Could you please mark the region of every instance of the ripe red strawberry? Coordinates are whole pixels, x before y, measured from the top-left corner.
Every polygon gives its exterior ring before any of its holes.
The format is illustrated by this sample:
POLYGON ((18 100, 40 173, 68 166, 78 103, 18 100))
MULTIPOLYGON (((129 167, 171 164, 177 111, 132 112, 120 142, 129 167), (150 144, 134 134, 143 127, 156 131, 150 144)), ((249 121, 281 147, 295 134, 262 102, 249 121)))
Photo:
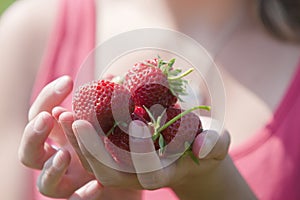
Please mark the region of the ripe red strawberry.
POLYGON ((118 126, 116 126, 112 132, 106 137, 104 139, 104 143, 105 147, 117 164, 125 166, 131 166, 132 164, 131 157, 129 153, 130 152, 129 141, 129 135, 118 126))
MULTIPOLYGON (((185 83, 187 82, 181 79, 184 76, 178 76, 182 71, 178 69, 174 70, 173 65, 176 59, 172 59, 169 63, 157 58, 152 60, 147 60, 143 62, 136 63, 126 74, 124 80, 124 84, 130 91, 132 95, 135 105, 143 107, 144 106, 148 108, 156 104, 160 104, 164 107, 169 107, 175 104, 180 94, 185 94, 185 83)), ((185 76, 193 70, 190 70, 183 74, 185 76)))
MULTIPOLYGON (((107 135, 108 136, 104 138, 104 143, 107 150, 115 161, 121 166, 128 167, 128 166, 132 166, 131 156, 129 152, 130 152, 129 141, 129 124, 120 124, 114 128, 111 133, 107 135)), ((145 124, 146 125, 150 119, 146 111, 141 107, 136 106, 134 111, 131 115, 132 120, 138 120, 145 124)))
POLYGON ((150 118, 145 109, 139 106, 135 106, 134 112, 132 114, 132 119, 135 120, 139 120, 145 123, 146 125, 150 120, 150 118))
POLYGON ((127 73, 124 80, 124 86, 112 81, 105 80, 93 81, 82 86, 76 90, 73 100, 73 108, 76 119, 82 119, 87 120, 93 124, 98 133, 102 133, 106 148, 110 153, 115 161, 121 165, 132 165, 131 161, 128 130, 129 124, 132 120, 139 120, 143 123, 147 124, 150 130, 154 134, 152 138, 156 149, 166 153, 182 153, 187 150, 186 143, 191 144, 196 136, 201 133, 202 129, 201 121, 198 116, 192 113, 193 110, 201 108, 210 109, 204 106, 195 107, 185 111, 175 106, 178 99, 180 100, 179 95, 185 94, 185 87, 186 81, 181 79, 193 70, 192 69, 182 74, 180 69, 173 69, 174 59, 168 62, 163 61, 159 58, 138 63, 131 69, 127 73))
POLYGON ((134 105, 130 93, 124 86, 110 81, 104 80, 99 80, 88 83, 78 88, 75 93, 73 99, 73 110, 75 114, 75 119, 83 119, 88 121, 92 123, 98 132, 106 134, 114 127, 116 123, 129 122, 131 121, 131 114, 134 109, 134 105))
POLYGON ((197 115, 192 112, 187 113, 180 118, 176 120, 176 116, 178 116, 184 112, 184 110, 172 107, 166 109, 166 111, 161 118, 166 122, 162 124, 158 130, 158 135, 154 136, 156 138, 155 145, 156 149, 161 149, 159 148, 165 147, 168 153, 183 153, 186 149, 186 143, 191 144, 196 136, 200 134, 203 130, 202 125, 200 119, 197 115), (163 140, 163 144, 159 143, 163 140), (169 121, 170 125, 167 125, 169 121), (166 125, 166 128, 163 126, 166 125))
POLYGON ((120 128, 119 126, 116 126, 112 132, 106 137, 104 137, 104 144, 106 149, 117 164, 122 167, 132 167, 132 161, 130 153, 129 138, 128 130, 128 126, 120 128))
MULTIPOLYGON (((153 133, 153 137, 152 137, 156 150, 160 150, 160 152, 165 152, 170 155, 175 154, 183 154, 187 150, 186 144, 192 144, 194 138, 202 132, 202 125, 200 119, 196 114, 192 113, 193 110, 201 108, 208 109, 208 107, 195 107, 191 109, 186 111, 176 108, 171 107, 165 110, 159 118, 159 119, 152 123, 148 123, 149 128, 153 133), (163 120, 166 123, 159 123, 163 120)), ((104 141, 106 149, 109 151, 115 161, 119 164, 123 166, 131 166, 132 164, 131 157, 129 153, 130 149, 129 142, 129 134, 124 130, 128 130, 128 127, 121 129, 118 125, 107 137, 104 141)), ((139 120, 133 117, 138 115, 132 115, 134 120, 139 120)), ((153 115, 149 113, 151 116, 153 115)))

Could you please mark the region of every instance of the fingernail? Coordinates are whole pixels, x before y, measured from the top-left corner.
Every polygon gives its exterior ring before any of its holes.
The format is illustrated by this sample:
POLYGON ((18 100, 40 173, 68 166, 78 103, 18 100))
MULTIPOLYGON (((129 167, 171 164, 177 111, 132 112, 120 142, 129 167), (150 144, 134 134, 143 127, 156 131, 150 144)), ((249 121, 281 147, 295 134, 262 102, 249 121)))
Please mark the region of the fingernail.
POLYGON ((72 129, 74 133, 75 136, 78 136, 78 127, 77 123, 79 122, 75 121, 72 125, 72 129))
POLYGON ((143 122, 138 120, 135 120, 131 122, 129 126, 129 135, 137 139, 140 139, 152 137, 151 136, 149 129, 143 122))
POLYGON ((38 116, 37 117, 37 118, 34 123, 34 127, 33 128, 36 133, 43 133, 47 128, 47 123, 45 123, 45 114, 43 113, 38 116))
POLYGON ((199 151, 198 155, 199 159, 202 159, 206 157, 211 151, 214 147, 218 140, 219 136, 219 134, 217 132, 213 131, 209 131, 205 133, 203 140, 203 142, 199 151))
POLYGON ((196 154, 199 158, 199 153, 201 148, 203 144, 206 133, 206 132, 203 131, 201 134, 196 137, 193 143, 193 147, 192 149, 195 156, 196 154))
POLYGON ((63 152, 62 150, 58 150, 58 151, 55 155, 52 162, 52 166, 58 170, 63 169, 65 165, 63 158, 63 152))
POLYGON ((69 79, 68 76, 64 76, 60 78, 57 80, 57 82, 54 87, 56 93, 59 94, 60 94, 66 91, 67 89, 67 84, 69 79))

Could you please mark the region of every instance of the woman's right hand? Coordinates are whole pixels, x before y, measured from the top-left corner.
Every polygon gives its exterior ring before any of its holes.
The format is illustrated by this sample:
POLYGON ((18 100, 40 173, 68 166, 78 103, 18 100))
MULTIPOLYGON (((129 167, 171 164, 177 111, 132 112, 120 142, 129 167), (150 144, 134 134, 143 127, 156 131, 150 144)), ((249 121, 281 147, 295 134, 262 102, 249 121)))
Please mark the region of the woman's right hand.
POLYGON ((28 123, 25 128, 19 149, 19 158, 23 164, 30 168, 42 170, 37 184, 40 192, 49 197, 62 198, 66 198, 70 196, 78 189, 93 179, 94 176, 86 171, 81 165, 77 155, 69 143, 68 143, 64 133, 64 128, 68 121, 58 122, 59 115, 67 110, 58 106, 65 100, 72 90, 73 84, 71 78, 67 76, 63 76, 45 86, 31 106, 28 117, 28 123))
POLYGON ((70 113, 64 108, 58 106, 65 100, 72 90, 73 86, 73 82, 69 76, 63 76, 45 86, 32 105, 29 112, 29 122, 25 128, 19 149, 19 158, 23 164, 30 168, 42 170, 37 181, 37 186, 40 192, 46 196, 56 198, 67 198, 70 200, 85 200, 108 199, 118 199, 126 197, 127 199, 134 200, 140 199, 140 191, 104 187, 95 179, 93 174, 89 173, 82 165, 79 158, 67 138, 72 128, 73 119, 72 115, 64 115, 63 113, 70 113))

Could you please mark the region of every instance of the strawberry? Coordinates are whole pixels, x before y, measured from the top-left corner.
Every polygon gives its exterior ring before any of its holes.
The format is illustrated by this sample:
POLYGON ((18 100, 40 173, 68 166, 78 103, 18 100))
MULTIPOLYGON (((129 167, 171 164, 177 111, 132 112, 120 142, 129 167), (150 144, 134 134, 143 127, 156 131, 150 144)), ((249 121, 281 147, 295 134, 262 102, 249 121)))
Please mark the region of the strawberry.
POLYGON ((186 144, 191 144, 196 136, 202 132, 202 126, 199 117, 191 111, 201 108, 209 110, 208 106, 199 106, 186 110, 182 110, 177 102, 180 98, 180 95, 185 95, 186 80, 181 79, 193 71, 192 68, 182 74, 180 69, 173 69, 174 59, 166 62, 158 58, 137 63, 127 72, 123 80, 123 84, 117 83, 113 80, 99 80, 90 82, 79 87, 75 92, 72 103, 75 119, 81 119, 86 120, 93 124, 97 132, 103 134, 99 136, 103 139, 106 148, 116 162, 121 165, 130 166, 132 165, 130 153, 129 138, 128 130, 129 124, 132 120, 138 120, 147 125, 152 135, 153 142, 156 150, 159 150, 160 155, 175 154, 179 153, 181 155, 189 149, 186 144))
MULTIPOLYGON (((125 167, 132 166, 131 156, 130 154, 129 139, 128 128, 129 130, 128 124, 120 124, 116 126, 115 126, 111 133, 108 134, 104 139, 104 143, 105 147, 115 161, 117 163, 120 165, 125 167)), ((136 106, 133 113, 131 115, 131 119, 140 121, 146 125, 150 119, 147 113, 142 107, 136 106)))
POLYGON ((186 111, 178 108, 171 107, 166 109, 161 118, 164 119, 165 123, 161 124, 159 128, 156 133, 154 133, 153 137, 155 141, 155 146, 157 150, 161 149, 166 147, 167 153, 183 153, 186 147, 186 143, 191 144, 196 136, 200 134, 203 130, 202 125, 200 119, 197 115, 192 112, 189 112, 186 114, 183 113, 186 111), (179 118, 180 114, 182 116, 179 118))
POLYGON ((125 166, 132 166, 131 155, 130 157, 129 151, 130 153, 129 140, 129 135, 118 126, 116 126, 111 133, 106 136, 108 137, 104 137, 104 144, 106 149, 117 164, 125 166))
POLYGON ((133 100, 136 106, 151 108, 152 105, 159 104, 165 107, 169 107, 173 105, 178 101, 179 95, 185 94, 185 85, 186 81, 181 78, 193 71, 191 69, 179 76, 182 70, 178 69, 173 69, 173 65, 176 59, 172 59, 168 63, 158 58, 151 60, 145 60, 145 61, 136 63, 126 74, 124 80, 124 85, 128 88, 132 95, 133 100))
POLYGON ((98 80, 85 84, 77 89, 74 95, 72 105, 73 103, 73 110, 75 115, 75 119, 81 119, 86 120, 92 123, 98 132, 106 134, 114 127, 116 123, 120 123, 124 122, 129 123, 131 120, 131 114, 134 109, 134 105, 129 91, 122 85, 110 81, 104 80, 98 80))
MULTIPOLYGON (((148 122, 148 126, 153 134, 152 138, 154 143, 155 149, 160 151, 162 155, 184 154, 186 150, 190 150, 186 145, 192 144, 194 138, 202 132, 202 125, 200 119, 196 114, 192 113, 193 110, 201 108, 205 109, 209 109, 209 107, 198 106, 188 110, 184 110, 176 108, 171 107, 166 109, 157 119, 153 119, 151 111, 147 110, 148 114, 152 117, 152 122, 148 122), (165 123, 162 122, 163 119, 165 123)), ((132 166, 131 155, 130 157, 129 135, 127 132, 122 130, 128 130, 128 124, 125 129, 118 126, 105 138, 104 142, 106 148, 111 155, 114 160, 120 165, 125 166, 132 166)), ((136 118, 137 114, 132 115, 133 120, 137 120, 142 119, 145 126, 144 118, 136 118)), ((134 111, 140 111, 138 108, 134 111)))
POLYGON ((134 112, 132 114, 132 119, 135 120, 139 120, 147 124, 150 120, 150 118, 146 111, 143 107, 137 106, 135 106, 134 112))

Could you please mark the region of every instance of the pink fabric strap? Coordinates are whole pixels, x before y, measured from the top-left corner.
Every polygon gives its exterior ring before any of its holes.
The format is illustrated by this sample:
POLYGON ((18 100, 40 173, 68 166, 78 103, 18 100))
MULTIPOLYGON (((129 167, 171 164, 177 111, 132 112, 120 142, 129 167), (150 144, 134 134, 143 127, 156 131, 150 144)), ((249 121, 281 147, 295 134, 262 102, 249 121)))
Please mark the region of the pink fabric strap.
MULTIPOLYGON (((95 4, 94 0, 59 0, 58 15, 56 18, 55 26, 53 27, 53 31, 50 37, 43 61, 40 67, 32 93, 32 97, 31 101, 33 101, 41 90, 46 84, 60 76, 67 74, 74 78, 75 78, 78 69, 88 54, 95 46, 95 4)), ((50 200, 39 193, 35 186, 35 182, 37 179, 39 173, 37 170, 33 175, 33 188, 34 200, 50 200)), ((66 98, 66 106, 71 106, 71 94, 67 100, 66 98)))
POLYGON ((42 65, 38 74, 32 98, 34 99, 42 88, 50 81, 62 75, 68 74, 74 78, 80 66, 88 54, 95 46, 95 19, 96 21, 95 12, 95 4, 94 0, 60 0, 59 11, 54 29, 51 35, 42 65))

